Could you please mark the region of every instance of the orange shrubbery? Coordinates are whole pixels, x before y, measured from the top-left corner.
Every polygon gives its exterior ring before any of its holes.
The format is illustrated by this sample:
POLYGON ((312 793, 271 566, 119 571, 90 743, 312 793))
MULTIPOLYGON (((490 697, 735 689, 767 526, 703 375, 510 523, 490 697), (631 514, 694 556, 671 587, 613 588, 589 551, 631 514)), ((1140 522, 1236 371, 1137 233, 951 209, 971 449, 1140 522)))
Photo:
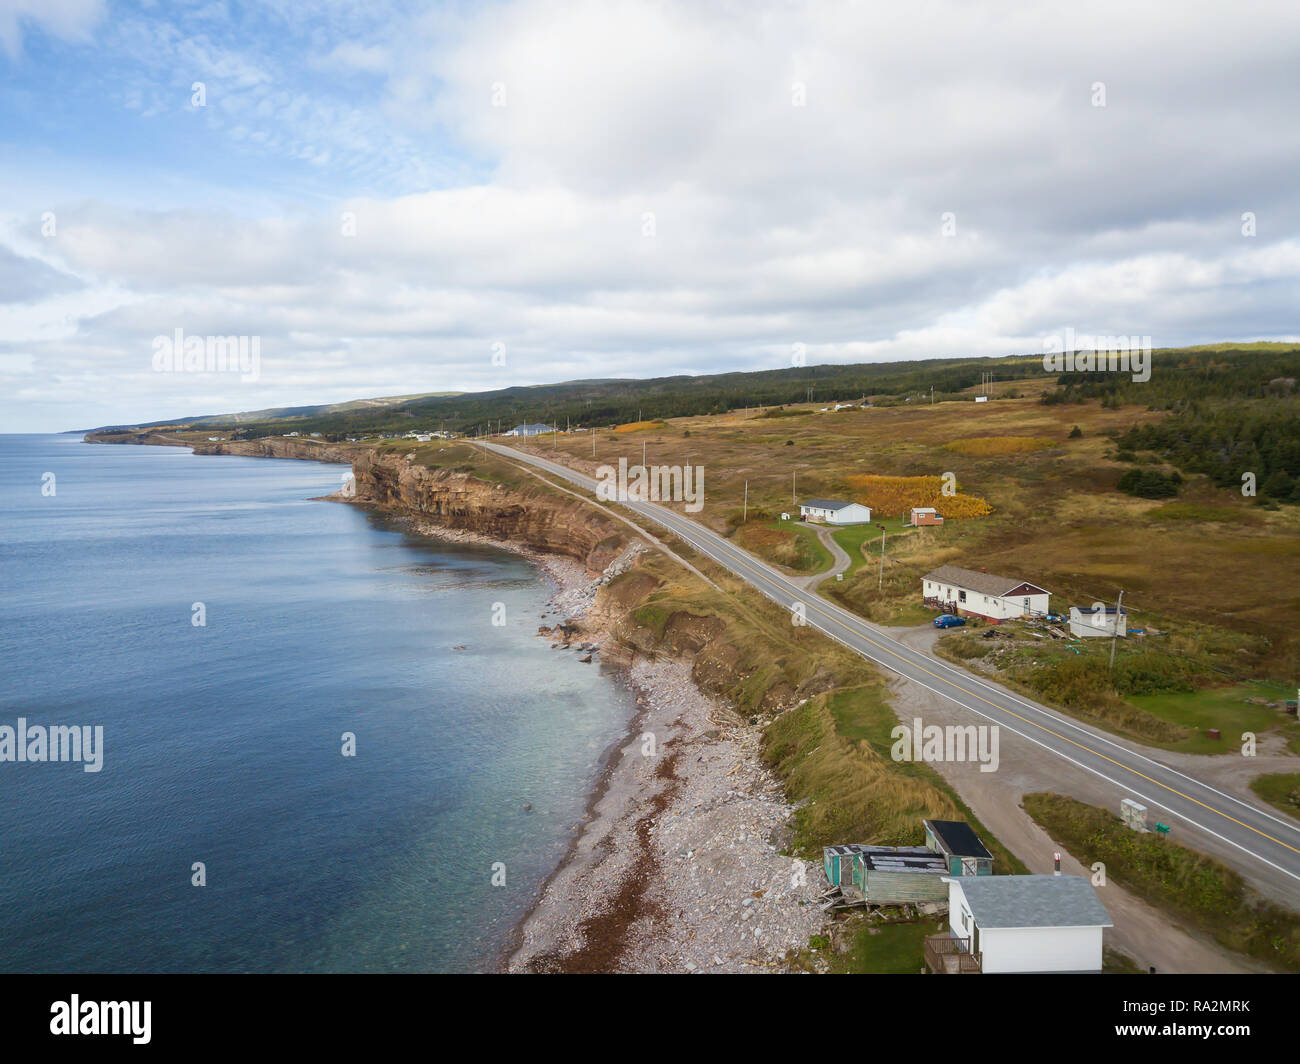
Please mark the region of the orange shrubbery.
POLYGON ((614 432, 619 433, 633 432, 646 429, 659 428, 667 428, 666 423, 661 420, 648 420, 622 424, 615 427, 614 432))
POLYGON ((1026 453, 1053 446, 1055 441, 1042 437, 1014 436, 983 436, 955 440, 945 445, 945 449, 954 453, 978 456, 985 456, 1026 453))
POLYGON ((993 509, 985 500, 976 496, 959 494, 943 495, 943 479, 938 476, 920 476, 908 477, 873 475, 850 475, 845 479, 856 494, 856 500, 887 516, 905 517, 913 507, 934 507, 946 518, 970 518, 986 516, 993 509))

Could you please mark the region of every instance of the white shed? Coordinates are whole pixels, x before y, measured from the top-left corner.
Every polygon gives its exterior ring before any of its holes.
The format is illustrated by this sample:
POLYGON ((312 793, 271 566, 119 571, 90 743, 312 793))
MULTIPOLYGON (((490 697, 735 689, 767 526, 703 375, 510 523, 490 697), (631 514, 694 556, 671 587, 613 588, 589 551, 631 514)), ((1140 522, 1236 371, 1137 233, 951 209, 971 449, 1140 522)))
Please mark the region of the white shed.
POLYGON ((872 513, 871 508, 858 503, 819 499, 811 499, 800 505, 800 515, 803 520, 839 525, 870 523, 872 513))
POLYGON ((1119 610, 1115 607, 1097 604, 1091 607, 1069 607, 1069 626, 1072 635, 1082 638, 1097 637, 1127 636, 1127 611, 1119 610))
POLYGON ((949 919, 952 938, 965 941, 965 950, 980 957, 980 970, 987 974, 1017 972, 1098 972, 1102 969, 1104 929, 1114 924, 1088 880, 1080 876, 1054 875, 1017 875, 1009 876, 949 877, 949 919))

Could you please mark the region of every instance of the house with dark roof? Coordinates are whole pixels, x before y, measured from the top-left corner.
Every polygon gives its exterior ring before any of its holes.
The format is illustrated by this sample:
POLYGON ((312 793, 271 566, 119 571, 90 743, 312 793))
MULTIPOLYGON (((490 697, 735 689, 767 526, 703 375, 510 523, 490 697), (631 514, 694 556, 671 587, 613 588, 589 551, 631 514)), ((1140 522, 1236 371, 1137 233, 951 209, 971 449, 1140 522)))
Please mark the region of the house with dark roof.
POLYGON ((941 973, 1011 973, 1099 972, 1102 967, 1104 930, 1114 924, 1087 878, 1076 875, 1014 875, 1010 876, 945 877, 949 888, 949 934, 926 938, 925 957, 930 970, 941 973))
POLYGON ((810 499, 800 505, 800 520, 837 525, 849 525, 871 522, 871 508, 858 503, 821 499, 810 499))
POLYGON ((926 604, 954 614, 981 617, 993 623, 1014 618, 1044 616, 1049 613, 1050 592, 1021 578, 991 574, 984 569, 974 570, 951 565, 943 565, 928 573, 922 579, 924 600, 926 604))
POLYGON ((963 822, 932 820, 923 820, 926 836, 926 848, 944 857, 950 875, 992 875, 993 857, 968 823, 963 822))

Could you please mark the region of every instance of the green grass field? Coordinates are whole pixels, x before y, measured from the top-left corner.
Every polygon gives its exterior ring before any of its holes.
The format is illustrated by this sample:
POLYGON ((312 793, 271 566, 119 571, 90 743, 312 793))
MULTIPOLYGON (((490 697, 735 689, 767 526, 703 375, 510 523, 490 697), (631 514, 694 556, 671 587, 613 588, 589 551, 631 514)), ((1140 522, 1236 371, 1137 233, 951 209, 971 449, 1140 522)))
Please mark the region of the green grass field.
POLYGON ((844 929, 851 937, 851 947, 846 953, 830 955, 828 959, 833 974, 920 974, 925 966, 923 944, 927 936, 943 933, 947 921, 926 921, 890 924, 872 923, 863 920, 851 929, 844 929))
POLYGON ((1218 688, 1207 688, 1192 692, 1128 696, 1127 702, 1162 719, 1194 730, 1196 734, 1170 747, 1188 753, 1208 753, 1237 752, 1241 749, 1242 733, 1248 731, 1257 734, 1276 728, 1286 728, 1288 721, 1280 711, 1246 701, 1247 697, 1279 700, 1282 696, 1277 688, 1262 683, 1218 688), (1223 737, 1219 740, 1208 739, 1206 729, 1219 728, 1223 737))
POLYGON ((836 530, 832 533, 833 538, 850 557, 851 563, 845 574, 845 580, 849 579, 866 565, 879 565, 880 528, 885 527, 887 555, 895 536, 904 535, 911 532, 910 528, 905 529, 902 518, 881 517, 867 524, 847 526, 836 530), (869 558, 864 548, 869 544, 875 547, 869 558))
POLYGON ((1250 787, 1254 793, 1280 810, 1296 819, 1300 819, 1300 773, 1279 773, 1260 776, 1251 781, 1250 787))

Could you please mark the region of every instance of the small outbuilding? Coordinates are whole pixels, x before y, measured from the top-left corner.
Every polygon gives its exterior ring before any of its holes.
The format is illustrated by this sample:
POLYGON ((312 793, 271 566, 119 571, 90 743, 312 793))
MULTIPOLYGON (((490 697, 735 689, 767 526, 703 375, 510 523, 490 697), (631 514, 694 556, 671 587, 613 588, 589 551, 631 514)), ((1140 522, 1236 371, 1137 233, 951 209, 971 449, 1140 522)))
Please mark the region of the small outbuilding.
POLYGON ((1085 877, 1062 875, 1016 875, 976 877, 947 877, 950 934, 926 939, 925 950, 927 963, 933 971, 1003 973, 1099 972, 1102 967, 1104 929, 1114 925, 1090 883, 1085 877))
POLYGON ((908 903, 945 901, 948 892, 943 878, 947 873, 947 863, 941 856, 924 847, 897 847, 848 844, 824 848, 824 868, 830 885, 838 888, 850 903, 878 905, 899 905, 908 903))
POLYGON ((849 525, 867 523, 871 521, 872 512, 870 507, 858 503, 821 499, 811 499, 800 505, 800 515, 802 520, 838 525, 849 525))
POLYGON ((926 836, 926 845, 929 850, 944 857, 949 873, 956 876, 992 875, 993 857, 968 823, 963 822, 932 820, 923 820, 926 836))
POLYGON ((1099 604, 1089 607, 1069 607, 1069 626, 1071 634, 1079 638, 1127 636, 1127 611, 1111 606, 1103 606, 1099 604))
POLYGON ((944 518, 932 507, 913 507, 910 512, 910 524, 917 527, 930 526, 941 526, 944 522, 944 518))

